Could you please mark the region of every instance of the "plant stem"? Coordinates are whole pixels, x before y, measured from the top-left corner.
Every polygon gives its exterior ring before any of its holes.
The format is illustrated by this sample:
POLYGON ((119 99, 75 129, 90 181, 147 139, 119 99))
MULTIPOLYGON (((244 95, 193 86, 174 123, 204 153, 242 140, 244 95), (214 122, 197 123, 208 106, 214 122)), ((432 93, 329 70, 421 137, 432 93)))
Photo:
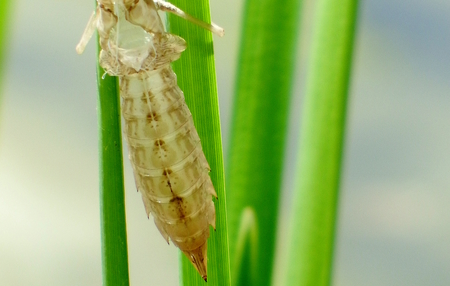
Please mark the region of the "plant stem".
POLYGON ((230 248, 233 281, 238 285, 246 285, 253 280, 245 275, 251 275, 252 269, 256 268, 257 278, 253 285, 263 286, 271 283, 278 211, 285 143, 286 138, 289 106, 295 59, 295 49, 297 41, 301 0, 286 0, 281 2, 276 0, 247 0, 244 9, 242 34, 235 95, 227 176, 229 216, 230 248), (237 240, 242 211, 248 207, 253 208, 258 231, 258 257, 247 260, 251 263, 243 263, 237 260, 246 258, 237 254, 237 240), (236 269, 238 264, 248 269, 236 269))
POLYGON ((331 268, 336 215, 337 195, 339 183, 345 122, 345 115, 357 6, 357 0, 319 0, 312 46, 312 57, 308 76, 300 139, 298 171, 298 182, 293 202, 293 208, 287 276, 287 285, 318 286, 330 285, 331 268))
MULTIPOLYGON (((12 1, 7 0, 4 0, 0 1, 0 87, 1 89, 1 85, 5 63, 4 59, 6 58, 5 55, 7 48, 8 39, 9 33, 8 29, 7 29, 10 18, 11 8, 10 10, 11 3, 12 1)), ((0 94, 0 100, 1 98, 1 92, 0 94)))
POLYGON ((121 125, 120 116, 119 98, 117 77, 111 77, 107 75, 103 78, 104 72, 102 68, 98 65, 97 72, 98 94, 98 124, 99 128, 100 192, 101 228, 102 252, 102 260, 103 286, 129 285, 127 242, 125 209, 122 152, 121 125))
MULTIPOLYGON (((211 32, 205 30, 179 17, 169 14, 169 29, 171 33, 178 35, 185 39, 187 43, 187 50, 182 54, 180 59, 173 63, 173 68, 177 75, 178 84, 185 95, 186 102, 193 116, 195 125, 202 143, 202 147, 211 169, 210 175, 219 199, 214 199, 216 214, 216 231, 210 229, 211 234, 208 240, 208 285, 230 285, 227 224, 224 175, 220 123, 216 79, 213 45, 211 32)), ((175 5, 193 16, 210 24, 210 9, 208 0, 196 1, 194 5, 191 0, 170 1, 175 5)), ((206 285, 187 258, 181 253, 182 266, 181 285, 206 285)))

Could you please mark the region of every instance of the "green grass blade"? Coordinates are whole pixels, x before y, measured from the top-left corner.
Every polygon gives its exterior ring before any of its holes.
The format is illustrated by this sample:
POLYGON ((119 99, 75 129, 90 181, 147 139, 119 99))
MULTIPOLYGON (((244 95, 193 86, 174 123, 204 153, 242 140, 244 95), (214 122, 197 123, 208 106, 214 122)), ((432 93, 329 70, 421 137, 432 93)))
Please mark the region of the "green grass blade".
POLYGON ((298 173, 298 182, 293 204, 293 213, 292 217, 288 266, 287 285, 318 286, 325 286, 330 284, 331 268, 340 170, 344 132, 346 106, 357 5, 357 0, 320 0, 317 7, 316 26, 313 38, 312 49, 312 57, 308 76, 300 141, 298 173))
MULTIPOLYGON (((211 168, 210 174, 218 196, 218 200, 214 199, 216 211, 216 231, 211 230, 211 235, 208 241, 208 285, 230 285, 227 223, 223 161, 216 78, 213 45, 211 33, 185 20, 173 15, 169 15, 169 24, 170 32, 179 35, 187 41, 187 50, 182 54, 180 59, 173 63, 173 67, 178 79, 178 84, 185 95, 187 104, 193 115, 195 125, 199 134, 204 152, 211 168)), ((199 0, 194 3, 190 0, 177 0, 172 3, 195 17, 210 23, 210 9, 208 0, 199 0)), ((205 283, 185 256, 181 254, 182 266, 182 273, 181 278, 183 285, 198 285, 205 286, 205 283)))
MULTIPOLYGON (((104 71, 98 64, 97 71, 98 95, 98 124, 99 128, 100 190, 101 229, 103 285, 106 286, 129 285, 127 242, 125 208, 122 152, 121 123, 119 101, 118 84, 117 77, 111 77, 106 74, 103 80, 104 71)), ((99 45, 97 50, 100 51, 99 45)))
POLYGON ((270 285, 271 281, 276 232, 276 228, 282 173, 284 150, 287 128, 289 106, 295 59, 295 48, 297 41, 301 0, 286 0, 281 2, 276 0, 247 0, 244 9, 243 28, 237 76, 237 81, 228 165, 227 170, 227 195, 230 241, 230 252, 233 281, 238 285, 249 286, 248 282, 250 278, 245 276, 250 275, 255 263, 258 275, 254 285, 270 285), (243 210, 250 205, 256 213, 255 222, 258 226, 258 256, 246 264, 238 261, 242 256, 237 255, 237 241, 240 221, 243 210), (238 265, 248 266, 247 270, 234 268, 238 265), (243 275, 235 277, 239 273, 243 275))
POLYGON ((232 278, 232 285, 255 285, 258 278, 257 263, 253 263, 258 260, 258 248, 259 244, 258 225, 256 221, 256 215, 252 207, 247 207, 242 212, 241 221, 240 223, 236 245, 236 265, 234 265, 235 272, 232 278))
MULTIPOLYGON (((10 6, 12 1, 7 0, 4 0, 0 1, 0 89, 2 85, 1 85, 5 63, 5 55, 7 48, 8 36, 9 32, 7 28, 9 23, 10 23, 10 16, 9 18, 10 12, 10 6)), ((2 94, 0 92, 0 100, 2 94)))

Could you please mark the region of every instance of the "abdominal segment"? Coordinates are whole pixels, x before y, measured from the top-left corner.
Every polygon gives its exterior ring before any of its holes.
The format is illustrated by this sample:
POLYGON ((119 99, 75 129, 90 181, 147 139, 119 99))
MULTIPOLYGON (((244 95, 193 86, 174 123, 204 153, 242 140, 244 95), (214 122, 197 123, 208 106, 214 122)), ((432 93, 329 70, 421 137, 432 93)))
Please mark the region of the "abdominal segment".
POLYGON ((177 85, 175 76, 169 64, 157 70, 144 72, 133 75, 120 77, 120 84, 122 101, 122 113, 125 120, 124 133, 128 143, 129 155, 134 171, 137 188, 141 192, 147 215, 152 214, 156 225, 167 242, 171 241, 183 251, 192 260, 199 259, 206 259, 206 242, 209 235, 209 225, 215 226, 215 211, 211 196, 217 196, 208 173, 210 169, 202 150, 201 143, 193 122, 191 113, 186 105, 183 94, 177 85))

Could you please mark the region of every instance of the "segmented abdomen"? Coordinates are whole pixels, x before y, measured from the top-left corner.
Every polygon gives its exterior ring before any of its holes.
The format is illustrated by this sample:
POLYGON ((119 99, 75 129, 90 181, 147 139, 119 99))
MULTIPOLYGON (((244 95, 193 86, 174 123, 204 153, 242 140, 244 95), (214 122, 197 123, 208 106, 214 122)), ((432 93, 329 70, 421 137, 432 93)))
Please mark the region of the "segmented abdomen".
POLYGON ((215 226, 215 209, 210 195, 217 196, 209 176, 209 166, 203 153, 198 135, 193 122, 191 114, 185 102, 183 94, 176 82, 176 77, 169 64, 152 71, 142 71, 136 74, 125 76, 120 76, 120 91, 122 99, 122 113, 125 120, 124 132, 128 141, 129 155, 134 171, 137 188, 141 192, 147 214, 152 213, 157 227, 168 243, 169 236, 174 244, 190 257, 197 256, 195 252, 206 252, 206 241, 209 236, 209 224, 215 226))

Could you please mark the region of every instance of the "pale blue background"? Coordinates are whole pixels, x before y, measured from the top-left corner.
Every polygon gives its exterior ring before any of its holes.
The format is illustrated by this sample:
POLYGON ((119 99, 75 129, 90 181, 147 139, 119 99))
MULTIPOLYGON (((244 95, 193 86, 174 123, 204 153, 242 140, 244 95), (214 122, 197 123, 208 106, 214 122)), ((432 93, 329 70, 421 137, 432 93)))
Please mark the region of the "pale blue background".
MULTIPOLYGON (((333 282, 334 286, 385 285, 450 285, 450 0, 367 0, 361 2, 354 57, 353 76, 351 84, 333 282)), ((16 0, 14 4, 10 50, 4 79, 0 118, 0 285, 101 285, 100 233, 99 229, 95 67, 94 62, 94 44, 90 43, 84 55, 75 54, 75 48, 93 8, 93 1, 67 0, 16 0)), ((126 160, 126 191, 131 285, 178 285, 177 249, 166 244, 150 220, 146 218, 140 195, 136 193, 129 164, 126 160)), ((241 19, 241 2, 236 0, 223 1, 211 0, 213 20, 226 29, 226 38, 215 38, 216 62, 225 145, 227 139, 241 19)), ((308 0, 303 11, 301 39, 298 46, 297 73, 292 106, 292 119, 287 147, 284 189, 286 193, 282 205, 275 285, 281 284, 280 270, 284 267, 286 222, 293 185, 294 170, 305 69, 314 14, 312 0, 308 0)))

